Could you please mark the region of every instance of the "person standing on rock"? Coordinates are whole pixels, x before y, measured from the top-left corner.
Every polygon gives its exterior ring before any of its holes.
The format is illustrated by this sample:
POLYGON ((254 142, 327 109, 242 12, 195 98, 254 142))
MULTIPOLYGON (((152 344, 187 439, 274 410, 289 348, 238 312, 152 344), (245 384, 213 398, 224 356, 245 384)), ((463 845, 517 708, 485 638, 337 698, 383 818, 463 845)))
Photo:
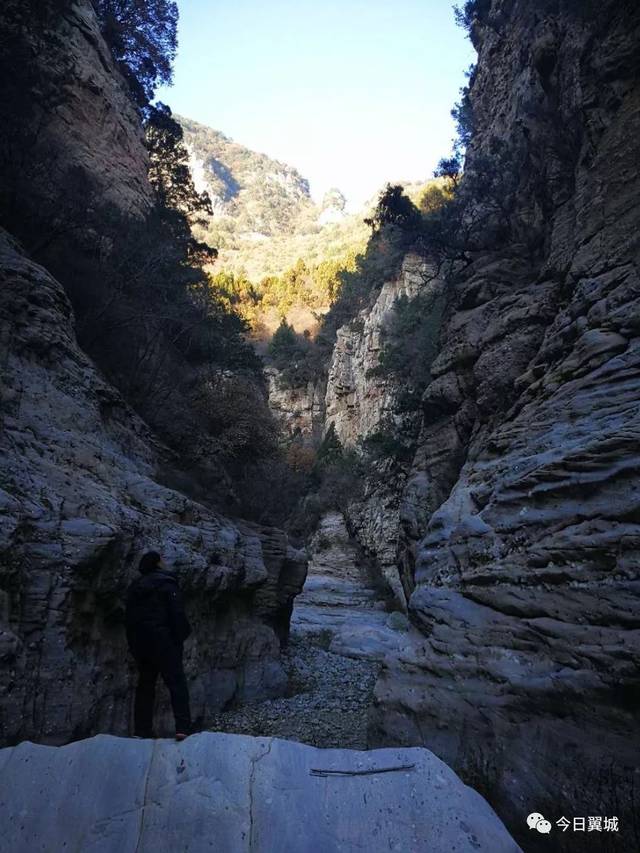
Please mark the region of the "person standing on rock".
POLYGON ((138 667, 139 675, 135 698, 134 721, 134 737, 153 738, 152 726, 153 710, 157 677, 161 675, 170 693, 176 728, 176 740, 184 740, 191 732, 191 720, 188 689, 182 662, 183 643, 192 631, 185 613, 179 588, 175 575, 167 569, 159 553, 151 551, 142 556, 139 566, 141 576, 131 583, 127 595, 125 623, 128 643, 138 667))

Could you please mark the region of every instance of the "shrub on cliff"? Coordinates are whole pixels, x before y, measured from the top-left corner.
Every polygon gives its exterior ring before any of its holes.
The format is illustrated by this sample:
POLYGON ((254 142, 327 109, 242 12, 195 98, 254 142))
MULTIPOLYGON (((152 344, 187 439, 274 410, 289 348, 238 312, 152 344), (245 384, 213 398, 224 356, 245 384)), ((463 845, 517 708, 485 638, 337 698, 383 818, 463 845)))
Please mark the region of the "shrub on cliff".
POLYGON ((366 220, 372 230, 365 252, 356 256, 354 268, 343 270, 339 276, 340 283, 335 300, 328 313, 324 315, 317 338, 317 342, 321 359, 326 363, 332 350, 338 328, 354 319, 359 311, 368 306, 385 283, 398 275, 404 257, 409 250, 415 246, 420 237, 422 225, 422 218, 419 211, 410 199, 403 194, 402 187, 387 185, 380 195, 377 205, 371 218, 366 220))
MULTIPOLYGON (((309 487, 309 478, 307 472, 292 467, 285 455, 275 455, 243 466, 234 479, 234 490, 238 500, 237 511, 245 518, 258 523, 286 528, 292 516, 296 515, 301 501, 309 487)), ((298 528, 294 536, 299 546, 303 544, 304 536, 298 528)))
POLYGON ((100 23, 103 36, 130 85, 138 104, 144 108, 151 100, 158 85, 171 83, 173 62, 175 58, 177 47, 178 5, 172 0, 92 0, 100 23))
POLYGON ((379 357, 379 364, 369 372, 373 375, 394 376, 402 385, 404 390, 399 407, 405 412, 417 407, 422 392, 431 380, 430 367, 437 353, 438 338, 445 295, 428 290, 412 298, 402 295, 395 300, 392 313, 387 325, 383 330, 383 342, 379 357))
POLYGON ((409 197, 405 195, 402 185, 387 184, 385 188, 381 193, 371 218, 365 219, 365 223, 371 227, 374 233, 388 225, 396 226, 404 232, 416 231, 419 227, 420 221, 419 212, 409 197))
POLYGON ((468 31, 473 40, 473 28, 475 24, 484 20, 488 14, 491 8, 491 0, 467 0, 462 6, 454 6, 454 14, 457 23, 468 31))
POLYGON ((144 125, 146 146, 149 153, 149 181, 155 192, 159 206, 179 211, 186 218, 190 226, 197 224, 204 225, 213 214, 211 200, 207 192, 197 192, 193 179, 189 162, 189 156, 184 142, 182 126, 173 118, 170 108, 162 103, 156 103, 148 112, 144 125))
POLYGON ((313 343, 308 335, 298 335, 283 317, 268 346, 268 356, 270 361, 279 372, 281 381, 292 387, 302 385, 315 379, 319 372, 318 355, 313 343))
POLYGON ((334 464, 344 458, 344 451, 335 429, 335 424, 332 422, 326 432, 319 447, 316 457, 317 468, 320 469, 330 464, 334 464))
POLYGON ((452 192, 447 183, 440 185, 433 183, 428 185, 419 195, 417 201, 417 205, 420 212, 423 216, 427 216, 440 210, 447 202, 451 200, 452 192))

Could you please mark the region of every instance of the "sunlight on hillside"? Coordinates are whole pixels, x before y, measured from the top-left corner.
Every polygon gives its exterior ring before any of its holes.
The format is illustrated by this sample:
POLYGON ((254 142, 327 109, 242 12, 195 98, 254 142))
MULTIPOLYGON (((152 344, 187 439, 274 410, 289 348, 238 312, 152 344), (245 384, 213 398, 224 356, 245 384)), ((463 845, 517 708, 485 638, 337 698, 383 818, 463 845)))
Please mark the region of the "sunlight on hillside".
MULTIPOLYGON (((308 181, 293 167, 242 146, 218 131, 182 117, 180 121, 189 155, 189 164, 196 189, 209 194, 214 214, 209 219, 194 226, 194 236, 218 250, 218 257, 209 270, 215 288, 226 295, 230 303, 250 325, 252 340, 261 351, 284 317, 294 331, 315 336, 322 316, 327 312, 339 293, 342 273, 355 271, 357 257, 365 252, 371 231, 365 220, 371 217, 377 201, 372 198, 361 211, 347 214, 345 198, 338 188, 328 191, 319 205, 311 198, 308 181)), ((438 195, 443 179, 404 184, 405 195, 426 212, 431 192, 438 195)))

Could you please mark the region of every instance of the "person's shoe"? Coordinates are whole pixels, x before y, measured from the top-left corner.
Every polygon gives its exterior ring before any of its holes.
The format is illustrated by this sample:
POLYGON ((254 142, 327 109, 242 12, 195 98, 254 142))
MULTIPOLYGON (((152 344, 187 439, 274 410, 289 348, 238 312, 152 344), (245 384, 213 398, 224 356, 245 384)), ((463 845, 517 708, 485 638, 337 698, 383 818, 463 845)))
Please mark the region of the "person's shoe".
POLYGON ((187 733, 177 732, 175 735, 175 740, 179 742, 184 740, 189 736, 187 733))

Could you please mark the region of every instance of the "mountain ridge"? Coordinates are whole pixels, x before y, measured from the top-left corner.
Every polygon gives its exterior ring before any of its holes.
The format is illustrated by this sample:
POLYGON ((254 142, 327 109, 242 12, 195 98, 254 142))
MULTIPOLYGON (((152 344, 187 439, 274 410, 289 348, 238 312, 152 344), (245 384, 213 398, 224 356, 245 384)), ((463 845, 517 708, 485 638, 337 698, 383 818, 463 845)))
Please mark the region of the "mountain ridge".
MULTIPOLYGON (((364 221, 376 204, 375 196, 357 210, 348 212, 345 195, 336 187, 329 189, 319 204, 311 197, 309 181, 299 170, 283 161, 239 143, 223 132, 181 115, 174 114, 183 129, 185 143, 189 152, 192 175, 198 192, 207 191, 212 199, 214 214, 206 228, 196 227, 196 235, 220 250, 216 269, 244 275, 256 283, 269 276, 284 274, 301 259, 312 266, 327 261, 337 261, 364 250, 370 231, 364 221)), ((399 182, 410 197, 417 196, 429 181, 403 181, 399 182)))
POLYGON ((191 156, 192 170, 198 189, 209 191, 216 213, 236 219, 240 233, 256 233, 268 236, 290 230, 297 218, 306 207, 314 204, 310 194, 309 181, 296 169, 281 161, 242 145, 220 131, 183 116, 176 116, 183 129, 185 141, 191 156))

